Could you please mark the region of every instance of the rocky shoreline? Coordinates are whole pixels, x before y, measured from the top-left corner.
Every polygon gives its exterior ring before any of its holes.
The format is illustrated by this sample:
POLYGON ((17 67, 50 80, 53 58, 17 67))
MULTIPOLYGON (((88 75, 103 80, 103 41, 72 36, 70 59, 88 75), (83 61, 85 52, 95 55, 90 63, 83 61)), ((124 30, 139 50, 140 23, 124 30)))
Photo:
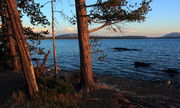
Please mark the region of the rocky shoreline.
POLYGON ((113 89, 117 91, 123 95, 128 99, 133 102, 146 108, 180 108, 180 84, 176 83, 172 83, 171 85, 166 84, 169 82, 165 81, 158 81, 160 82, 154 81, 146 81, 134 79, 124 78, 117 77, 109 75, 99 75, 98 73, 97 78, 99 82, 100 83, 104 83, 111 87, 113 89))
MULTIPOLYGON (((136 105, 141 106, 147 108, 180 108, 180 83, 174 82, 169 80, 163 81, 147 81, 138 79, 126 78, 119 77, 111 75, 109 75, 95 74, 95 80, 97 83, 98 84, 108 86, 108 88, 109 88, 116 91, 124 96, 133 103, 138 104, 136 105)), ((62 75, 67 78, 67 77, 71 77, 75 75, 80 71, 64 71, 60 73, 62 75)))

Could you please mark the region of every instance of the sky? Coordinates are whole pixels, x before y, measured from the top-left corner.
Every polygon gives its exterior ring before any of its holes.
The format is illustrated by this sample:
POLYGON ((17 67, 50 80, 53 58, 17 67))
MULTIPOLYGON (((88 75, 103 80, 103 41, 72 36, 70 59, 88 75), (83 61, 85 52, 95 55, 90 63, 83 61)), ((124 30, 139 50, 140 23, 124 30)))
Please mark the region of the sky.
MULTIPOLYGON (((150 6, 151 6, 152 10, 147 14, 147 18, 145 22, 141 23, 135 23, 137 22, 130 23, 126 23, 122 31, 123 32, 114 32, 103 29, 94 33, 93 34, 93 35, 106 36, 119 36, 136 35, 141 36, 158 37, 162 36, 168 33, 175 32, 180 32, 180 0, 153 0, 153 1, 150 6)), ((56 23, 55 29, 56 35, 59 35, 67 33, 77 33, 77 30, 76 25, 72 25, 67 21, 58 13, 55 12, 55 25, 56 23)), ((74 0, 56 0, 55 10, 58 11, 64 11, 65 14, 69 16, 75 15, 75 7, 74 0)), ((34 28, 34 31, 46 30, 47 28, 50 32, 51 31, 51 27, 50 26, 45 28, 39 26, 35 26, 33 27, 30 23, 28 18, 24 17, 23 21, 23 25, 26 26, 30 26, 34 28)), ((45 6, 42 10, 49 20, 51 23, 51 12, 50 3, 45 5, 45 6)), ((44 4, 49 0, 34 0, 37 2, 43 4, 44 4)), ((86 0, 87 4, 92 4, 97 0, 86 0)), ((137 1, 142 1, 140 0, 134 0, 137 1)))

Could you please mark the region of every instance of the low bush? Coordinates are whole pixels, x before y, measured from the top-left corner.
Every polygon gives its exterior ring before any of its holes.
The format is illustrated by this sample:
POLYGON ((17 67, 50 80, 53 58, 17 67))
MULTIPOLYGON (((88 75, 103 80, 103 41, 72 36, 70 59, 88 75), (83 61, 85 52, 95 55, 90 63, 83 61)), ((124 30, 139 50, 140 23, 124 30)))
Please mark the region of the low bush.
POLYGON ((73 85, 66 80, 61 79, 57 79, 57 80, 52 77, 48 76, 50 77, 44 77, 40 79, 37 80, 39 89, 40 89, 40 93, 42 92, 46 92, 50 93, 52 92, 58 94, 66 94, 73 93, 75 91, 73 85))
POLYGON ((39 88, 39 92, 33 99, 29 97, 25 91, 21 90, 19 90, 15 92, 13 92, 10 98, 7 103, 6 107, 9 108, 75 108, 77 107, 76 102, 76 101, 78 98, 78 97, 75 92, 74 88, 71 83, 70 84, 67 80, 63 80, 59 79, 57 80, 52 77, 44 77, 42 78, 37 80, 37 81, 39 88))

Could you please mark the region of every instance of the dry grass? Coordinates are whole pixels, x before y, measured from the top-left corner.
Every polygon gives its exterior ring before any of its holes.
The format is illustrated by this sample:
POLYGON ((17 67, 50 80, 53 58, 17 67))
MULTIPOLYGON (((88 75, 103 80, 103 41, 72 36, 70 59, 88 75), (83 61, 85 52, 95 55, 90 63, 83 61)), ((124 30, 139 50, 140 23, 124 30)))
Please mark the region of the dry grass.
POLYGON ((76 102, 76 100, 77 96, 73 95, 63 95, 65 94, 53 95, 53 96, 46 94, 37 95, 34 99, 29 99, 23 91, 16 91, 18 92, 13 92, 13 93, 6 106, 6 107, 11 108, 75 108, 77 107, 76 102))
POLYGON ((26 92, 21 90, 19 90, 15 92, 13 92, 10 98, 5 106, 9 108, 77 108, 76 102, 80 96, 79 94, 75 93, 75 91, 72 85, 66 81, 62 80, 56 80, 53 78, 48 77, 38 80, 38 84, 40 89, 39 95, 38 93, 33 99, 30 99, 26 92))

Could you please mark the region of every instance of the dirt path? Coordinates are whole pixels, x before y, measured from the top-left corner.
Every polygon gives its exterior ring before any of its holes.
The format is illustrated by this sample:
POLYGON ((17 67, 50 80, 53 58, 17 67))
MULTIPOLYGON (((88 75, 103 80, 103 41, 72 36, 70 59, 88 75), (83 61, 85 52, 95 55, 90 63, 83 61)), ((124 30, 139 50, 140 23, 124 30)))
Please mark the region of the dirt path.
POLYGON ((21 88, 23 87, 25 82, 22 74, 20 74, 8 71, 1 71, 0 74, 0 105, 2 105, 4 103, 14 90, 20 89, 21 86, 21 88))

